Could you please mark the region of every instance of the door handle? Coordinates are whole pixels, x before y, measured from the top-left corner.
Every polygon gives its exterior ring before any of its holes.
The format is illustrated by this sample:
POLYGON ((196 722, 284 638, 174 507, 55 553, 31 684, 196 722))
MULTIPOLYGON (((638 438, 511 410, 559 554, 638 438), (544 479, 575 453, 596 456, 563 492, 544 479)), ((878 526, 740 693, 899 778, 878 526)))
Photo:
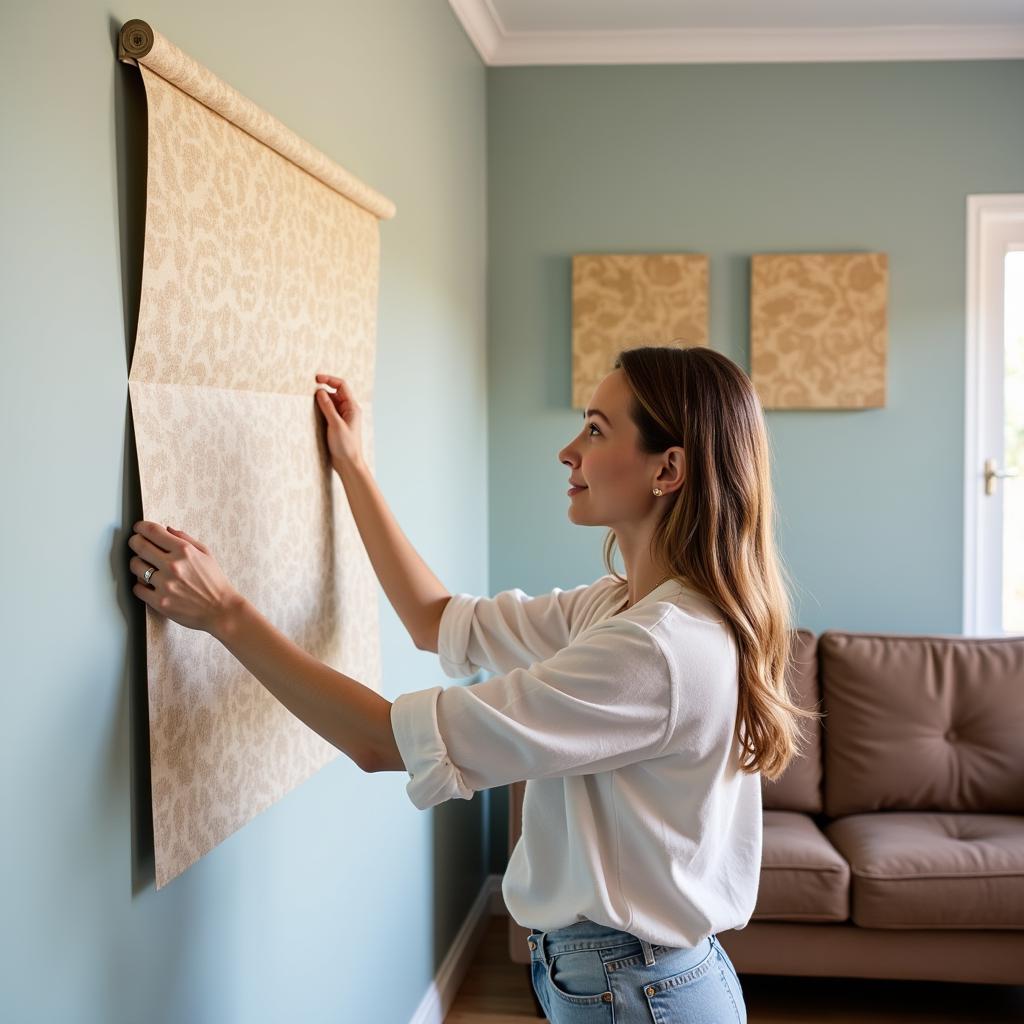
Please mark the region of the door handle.
POLYGON ((985 491, 986 495, 993 495, 995 488, 995 479, 1013 478, 1018 476, 1018 470, 1006 471, 1000 471, 996 469, 996 463, 994 459, 990 458, 985 461, 984 467, 985 491))

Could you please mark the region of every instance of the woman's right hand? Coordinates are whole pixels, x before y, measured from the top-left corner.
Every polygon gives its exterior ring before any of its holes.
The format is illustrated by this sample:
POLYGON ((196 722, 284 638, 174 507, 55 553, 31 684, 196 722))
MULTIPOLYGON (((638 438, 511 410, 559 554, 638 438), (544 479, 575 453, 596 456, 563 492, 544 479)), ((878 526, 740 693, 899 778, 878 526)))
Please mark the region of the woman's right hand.
POLYGON ((316 376, 317 382, 336 389, 333 393, 317 387, 316 402, 325 420, 327 431, 326 435, 333 468, 340 473, 344 468, 361 463, 363 459, 362 436, 361 431, 362 411, 345 379, 321 373, 316 376))

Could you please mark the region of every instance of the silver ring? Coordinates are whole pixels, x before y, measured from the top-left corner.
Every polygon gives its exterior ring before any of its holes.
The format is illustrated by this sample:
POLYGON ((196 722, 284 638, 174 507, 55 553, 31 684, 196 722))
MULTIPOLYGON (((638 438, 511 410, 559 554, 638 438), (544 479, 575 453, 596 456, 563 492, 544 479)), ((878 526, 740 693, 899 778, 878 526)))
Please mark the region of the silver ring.
POLYGON ((145 583, 149 583, 152 576, 157 570, 156 567, 152 566, 146 570, 143 578, 145 583))

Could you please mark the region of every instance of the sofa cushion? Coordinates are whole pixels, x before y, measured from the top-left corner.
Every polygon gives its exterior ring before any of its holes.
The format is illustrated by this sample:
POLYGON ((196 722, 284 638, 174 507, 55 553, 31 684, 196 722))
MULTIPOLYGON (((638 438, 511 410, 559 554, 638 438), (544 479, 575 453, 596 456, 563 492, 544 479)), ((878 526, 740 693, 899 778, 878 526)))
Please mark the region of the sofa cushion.
MULTIPOLYGON (((822 784, 822 748, 820 719, 798 719, 798 725, 804 735, 801 752, 793 758, 782 775, 774 781, 769 781, 762 775, 762 803, 765 808, 803 812, 814 814, 823 811, 822 784)), ((820 711, 820 692, 818 676, 817 636, 805 627, 792 630, 790 666, 785 678, 791 690, 793 702, 805 709, 820 711)))
POLYGON ((886 809, 927 811, 1024 813, 1024 636, 991 638, 854 633, 826 630, 818 639, 824 718, 825 813, 831 818, 886 809))
POLYGON ((1024 929, 1024 816, 919 812, 883 812, 848 816, 827 824, 825 834, 849 862, 852 873, 852 919, 857 926, 879 928, 976 929, 1024 929))
POLYGON ((762 866, 756 905, 752 916, 753 920, 808 921, 845 921, 849 915, 849 866, 829 842, 809 816, 795 812, 766 810, 763 814, 762 866))

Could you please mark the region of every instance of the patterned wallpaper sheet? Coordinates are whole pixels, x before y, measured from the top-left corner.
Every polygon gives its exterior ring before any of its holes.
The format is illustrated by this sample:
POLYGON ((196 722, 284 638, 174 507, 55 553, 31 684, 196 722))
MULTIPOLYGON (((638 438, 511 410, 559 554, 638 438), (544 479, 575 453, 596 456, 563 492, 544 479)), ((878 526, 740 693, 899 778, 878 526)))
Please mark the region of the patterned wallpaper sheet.
MULTIPOLYGON (((386 204, 373 213, 138 61, 148 103, 147 199, 141 305, 129 386, 139 461, 144 518, 177 527, 209 544, 232 583, 290 638, 320 660, 380 691, 380 667, 376 579, 339 481, 330 464, 314 394, 317 371, 346 376, 363 406, 365 457, 373 468, 373 387, 379 260, 378 215, 391 216, 386 204)), ((160 888, 340 753, 296 718, 211 636, 179 625, 147 609, 146 637, 156 885, 160 888)), ((247 102, 208 73, 243 108, 247 102)), ((161 55, 159 35, 152 63, 161 55)))

